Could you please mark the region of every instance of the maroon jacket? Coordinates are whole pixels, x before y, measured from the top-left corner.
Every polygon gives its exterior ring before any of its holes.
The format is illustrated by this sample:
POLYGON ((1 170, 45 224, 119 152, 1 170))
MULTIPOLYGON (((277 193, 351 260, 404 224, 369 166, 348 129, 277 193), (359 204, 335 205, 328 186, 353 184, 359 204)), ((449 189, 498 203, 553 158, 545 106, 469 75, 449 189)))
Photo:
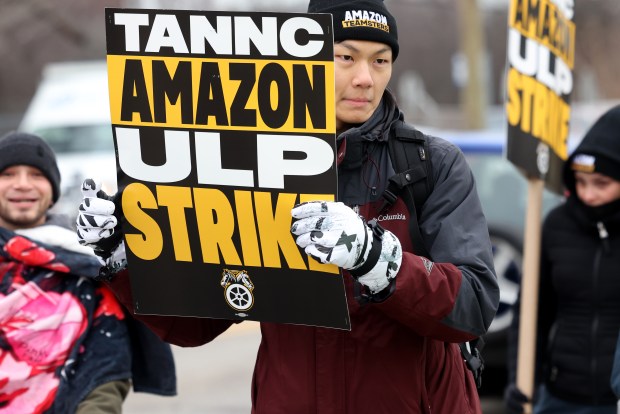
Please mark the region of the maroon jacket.
MULTIPOLYGON (((252 387, 252 414, 370 413, 385 414, 431 413, 436 414, 481 414, 481 408, 472 374, 466 367, 457 344, 475 338, 474 334, 449 327, 444 320, 454 310, 458 297, 462 295, 462 272, 454 264, 434 262, 429 273, 429 261, 411 253, 404 253, 401 268, 396 279, 396 290, 384 303, 360 306, 354 298, 352 278, 344 274, 352 331, 261 322, 262 341, 258 352, 252 387)), ((202 318, 135 315, 166 341, 181 346, 198 346, 214 339, 235 322, 202 318)), ((111 281, 111 286, 125 306, 132 308, 128 274, 125 270, 111 281)), ((403 250, 411 250, 406 226, 395 222, 382 222, 384 227, 395 233, 403 243, 403 250)), ((399 201, 390 214, 408 216, 405 205, 399 201)))
MULTIPOLYGON (((398 414, 415 413, 452 414, 481 413, 476 387, 471 374, 465 366, 457 344, 430 339, 427 334, 459 342, 472 339, 473 335, 451 330, 439 322, 449 312, 459 291, 462 275, 454 265, 436 263, 428 277, 397 277, 395 294, 383 303, 361 306, 353 298, 351 277, 345 278, 352 328, 350 332, 332 329, 261 322, 262 341, 258 352, 252 387, 252 412, 258 414, 371 413, 398 414)), ((167 342, 182 346, 197 346, 211 341, 228 328, 234 322, 214 319, 136 315, 167 342)), ((427 274, 422 258, 411 254, 404 254, 402 268, 409 270, 405 274, 427 274)), ((129 292, 127 272, 123 272, 112 281, 115 292, 129 292)), ((126 294, 121 301, 130 309, 132 301, 126 294)))
MULTIPOLYGON (((473 377, 466 367, 457 344, 483 334, 491 323, 499 302, 499 292, 494 272, 490 241, 471 172, 458 148, 440 139, 428 137, 433 167, 434 190, 422 208, 420 219, 421 232, 435 263, 413 253, 408 228, 409 212, 400 198, 386 213, 376 214, 383 200, 377 198, 390 175, 386 141, 377 137, 375 123, 368 134, 354 130, 347 131, 347 142, 365 146, 372 141, 367 152, 383 169, 370 181, 377 186, 365 186, 360 173, 361 166, 349 168, 339 164, 339 199, 350 206, 359 206, 361 215, 368 219, 377 218, 383 227, 393 232, 400 239, 403 249, 403 260, 395 281, 395 292, 383 302, 361 306, 354 298, 352 278, 346 271, 344 276, 352 329, 348 331, 286 324, 261 323, 262 340, 258 352, 252 387, 252 412, 258 414, 358 414, 362 413, 385 414, 431 413, 436 414, 480 414, 481 408, 473 377)), ((197 346, 213 340, 235 322, 216 319, 135 315, 166 341, 181 346, 197 346)), ((112 280, 111 286, 125 306, 132 308, 127 272, 121 272, 112 280)))

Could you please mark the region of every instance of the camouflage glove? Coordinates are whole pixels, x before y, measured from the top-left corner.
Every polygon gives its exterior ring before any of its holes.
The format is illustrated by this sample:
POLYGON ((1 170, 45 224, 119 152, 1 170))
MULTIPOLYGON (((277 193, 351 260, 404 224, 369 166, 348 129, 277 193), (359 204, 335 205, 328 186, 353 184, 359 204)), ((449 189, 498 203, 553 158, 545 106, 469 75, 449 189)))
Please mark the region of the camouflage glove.
POLYGON ((292 211, 292 215, 297 220, 292 224, 291 231, 297 237, 296 242, 309 255, 321 263, 331 263, 349 271, 358 282, 368 287, 372 294, 378 293, 387 287, 396 276, 402 262, 402 249, 399 240, 390 232, 384 229, 373 220, 367 224, 364 219, 347 206, 340 202, 313 201, 295 206, 292 211))
POLYGON ((79 243, 92 248, 104 266, 103 273, 116 273, 126 267, 126 258, 125 247, 120 229, 117 225, 119 220, 115 214, 116 206, 114 200, 102 191, 99 184, 92 179, 86 179, 82 185, 83 200, 79 207, 76 222, 76 229, 79 243))

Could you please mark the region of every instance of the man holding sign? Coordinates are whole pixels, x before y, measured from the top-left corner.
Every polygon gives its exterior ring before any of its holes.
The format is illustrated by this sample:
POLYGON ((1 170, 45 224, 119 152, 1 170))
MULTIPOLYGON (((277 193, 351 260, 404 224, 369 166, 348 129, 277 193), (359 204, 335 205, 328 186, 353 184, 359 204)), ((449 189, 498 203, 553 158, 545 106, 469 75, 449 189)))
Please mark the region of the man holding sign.
MULTIPOLYGON (((459 413, 482 413, 475 383, 457 345, 484 334, 496 313, 499 297, 488 233, 471 172, 461 152, 446 140, 425 136, 406 124, 392 94, 386 90, 399 49, 395 20, 381 0, 345 1, 311 0, 307 12, 332 14, 334 22, 335 105, 337 138, 338 201, 309 201, 293 207, 291 231, 297 244, 315 260, 342 268, 351 323, 351 331, 290 324, 261 322, 262 341, 258 353, 252 396, 253 412, 262 413, 459 413), (416 219, 401 196, 390 191, 389 179, 396 176, 387 142, 405 137, 420 138, 429 145, 418 153, 419 163, 428 160, 433 190, 418 213, 419 227, 426 255, 413 246, 410 222, 416 219)), ((78 234, 83 243, 114 259, 107 262, 114 269, 109 284, 126 306, 133 307, 126 269, 122 271, 124 243, 109 246, 110 235, 116 234, 113 202, 86 196, 78 220, 78 234)), ((135 315, 166 341, 183 346, 197 346, 211 341, 236 322, 232 320, 167 316, 135 315)), ((418 169, 399 174, 407 181, 416 180, 418 169)), ((305 294, 321 297, 322 291, 310 291, 305 294)))

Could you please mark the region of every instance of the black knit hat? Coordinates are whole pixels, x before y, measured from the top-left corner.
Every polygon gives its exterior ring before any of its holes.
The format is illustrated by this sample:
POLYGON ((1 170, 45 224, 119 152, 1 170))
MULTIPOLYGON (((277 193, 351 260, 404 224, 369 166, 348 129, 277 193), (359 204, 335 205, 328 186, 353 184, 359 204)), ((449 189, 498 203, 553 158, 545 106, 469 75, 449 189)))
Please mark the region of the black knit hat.
POLYGON ((21 132, 10 132, 0 138, 0 172, 11 166, 18 165, 26 165, 38 168, 45 176, 51 184, 53 192, 53 203, 57 201, 60 195, 60 174, 54 153, 50 147, 43 139, 38 136, 21 132))
POLYGON ((603 174, 620 182, 620 104, 610 109, 596 121, 588 131, 581 142, 566 162, 564 169, 564 180, 566 185, 569 190, 574 190, 574 171, 595 172, 603 174))
POLYGON ((383 0, 310 0, 308 7, 308 13, 329 13, 333 15, 334 33, 334 42, 350 39, 374 41, 390 45, 394 61, 398 57, 399 49, 396 22, 385 6, 383 0))

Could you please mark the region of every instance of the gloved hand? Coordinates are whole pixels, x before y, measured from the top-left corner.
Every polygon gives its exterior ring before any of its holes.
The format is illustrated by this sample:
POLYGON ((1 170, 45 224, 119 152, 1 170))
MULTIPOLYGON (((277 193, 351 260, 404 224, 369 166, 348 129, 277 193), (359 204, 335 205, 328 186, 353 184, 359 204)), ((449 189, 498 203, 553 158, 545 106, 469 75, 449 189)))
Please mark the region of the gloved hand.
POLYGON ((78 209, 78 215, 76 219, 76 228, 79 243, 92 248, 108 272, 115 273, 126 267, 126 256, 124 243, 122 239, 122 232, 117 228, 118 218, 114 215, 116 206, 112 198, 107 195, 93 179, 89 178, 83 181, 82 188, 83 200, 78 209))
POLYGON ((331 263, 349 271, 360 283, 368 287, 372 294, 378 293, 387 287, 396 276, 402 262, 402 249, 399 240, 390 232, 381 228, 378 224, 372 223, 373 229, 356 213, 349 207, 340 202, 313 201, 299 204, 292 209, 292 215, 296 220, 291 227, 291 232, 297 236, 296 242, 309 255, 322 263, 331 263))
POLYGON ((509 383, 505 390, 504 395, 504 400, 507 414, 520 414, 524 413, 524 404, 531 402, 529 398, 518 388, 515 383, 509 383))

